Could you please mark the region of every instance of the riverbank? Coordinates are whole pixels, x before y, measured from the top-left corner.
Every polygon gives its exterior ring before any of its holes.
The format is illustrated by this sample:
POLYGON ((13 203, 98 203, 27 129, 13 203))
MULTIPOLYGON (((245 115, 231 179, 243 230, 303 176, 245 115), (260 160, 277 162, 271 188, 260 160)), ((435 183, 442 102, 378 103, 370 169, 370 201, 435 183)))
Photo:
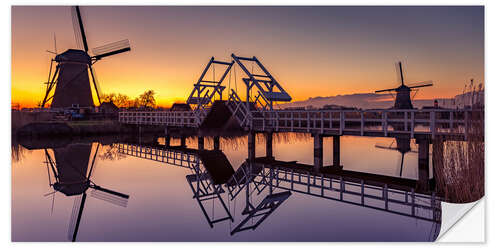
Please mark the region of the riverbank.
POLYGON ((144 133, 150 133, 163 132, 164 128, 157 126, 143 126, 139 127, 133 125, 121 124, 117 121, 111 120, 96 120, 94 121, 56 121, 34 122, 28 124, 16 130, 13 127, 13 134, 23 137, 29 136, 32 137, 57 136, 69 136, 67 135, 76 136, 101 135, 119 134, 144 133))

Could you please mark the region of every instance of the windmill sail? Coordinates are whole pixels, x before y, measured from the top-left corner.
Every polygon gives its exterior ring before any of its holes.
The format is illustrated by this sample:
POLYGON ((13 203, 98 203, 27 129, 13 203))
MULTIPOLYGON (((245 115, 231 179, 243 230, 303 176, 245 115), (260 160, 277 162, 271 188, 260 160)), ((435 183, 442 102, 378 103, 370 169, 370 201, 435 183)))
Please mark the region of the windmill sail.
POLYGON ((433 82, 431 81, 427 81, 423 82, 415 83, 418 85, 409 86, 410 89, 425 87, 433 86, 433 82))
POLYGON ((83 50, 84 48, 80 26, 79 21, 78 14, 75 6, 71 8, 72 21, 75 40, 77 47, 78 48, 83 50))
MULTIPOLYGON (((94 56, 89 56, 88 52, 89 48, 81 12, 78 6, 71 7, 73 28, 76 42, 78 49, 70 49, 58 55, 53 59, 57 64, 55 72, 51 82, 50 77, 53 68, 49 68, 49 79, 45 91, 45 95, 41 105, 43 108, 52 99, 51 108, 71 108, 76 107, 85 108, 94 107, 92 84, 95 91, 100 106, 101 102, 101 90, 93 66, 95 62, 103 58, 129 51, 131 50, 128 39, 123 40, 102 46, 93 49, 94 56), (91 77, 89 77, 89 70, 91 77)), ((56 49, 55 40, 54 47, 56 49)))
POLYGON ((103 58, 109 56, 129 51, 131 50, 129 40, 125 39, 120 41, 115 42, 105 45, 97 47, 93 49, 92 50, 95 59, 98 60, 103 58))
POLYGON ((375 93, 388 92, 392 92, 392 91, 396 92, 396 97, 395 102, 393 108, 396 109, 413 109, 412 101, 410 97, 410 92, 415 89, 418 88, 432 86, 432 81, 423 82, 417 83, 419 85, 408 87, 410 86, 405 85, 402 64, 401 62, 396 62, 396 68, 397 76, 401 84, 397 88, 393 88, 380 90, 376 90, 375 93))

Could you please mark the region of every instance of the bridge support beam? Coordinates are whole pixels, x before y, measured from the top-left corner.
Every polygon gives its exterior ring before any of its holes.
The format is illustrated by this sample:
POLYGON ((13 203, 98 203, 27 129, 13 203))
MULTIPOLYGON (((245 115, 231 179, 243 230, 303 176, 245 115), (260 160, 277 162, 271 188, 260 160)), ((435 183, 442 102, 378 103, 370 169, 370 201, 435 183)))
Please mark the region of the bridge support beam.
POLYGON ((219 136, 215 136, 213 139, 213 149, 216 150, 220 150, 220 138, 219 136))
POLYGON ((255 160, 255 133, 254 131, 250 131, 248 135, 248 160, 253 161, 255 160))
POLYGON ((170 146, 171 138, 170 136, 166 135, 165 138, 165 146, 168 147, 170 146))
POLYGON ((204 148, 204 137, 198 137, 198 150, 203 150, 204 148))
POLYGON ((184 136, 183 135, 180 139, 180 146, 182 147, 186 147, 186 137, 184 136))
POLYGON ((313 134, 314 140, 314 169, 315 171, 319 171, 323 166, 323 136, 319 134, 313 134))
POLYGON ((266 157, 268 158, 272 158, 273 156, 273 141, 272 143, 273 137, 273 133, 271 132, 267 132, 266 135, 266 157))
POLYGON ((342 166, 340 164, 340 137, 339 135, 335 135, 334 137, 333 135, 333 166, 338 168, 338 167, 342 166))
POLYGON ((417 189, 420 190, 428 190, 429 186, 429 147, 430 141, 427 139, 417 139, 416 142, 418 145, 418 178, 417 189))

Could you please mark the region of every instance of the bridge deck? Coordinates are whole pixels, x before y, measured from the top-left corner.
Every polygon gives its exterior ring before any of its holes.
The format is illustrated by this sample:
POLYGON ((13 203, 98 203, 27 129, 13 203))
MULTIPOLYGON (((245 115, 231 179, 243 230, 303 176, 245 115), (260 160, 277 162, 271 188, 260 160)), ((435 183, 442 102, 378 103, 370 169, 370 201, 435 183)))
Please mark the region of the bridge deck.
MULTIPOLYGON (((256 110, 248 111, 249 114, 244 116, 240 114, 236 119, 243 119, 240 124, 245 130, 277 132, 300 132, 317 133, 325 135, 350 135, 363 136, 386 137, 406 136, 412 138, 441 136, 446 139, 459 140, 465 140, 467 127, 473 125, 471 118, 480 116, 480 110, 423 109, 425 110, 256 110)), ((194 111, 121 111, 119 117, 120 123, 131 124, 199 128, 204 118, 197 117, 198 113, 194 111)), ((241 113, 242 109, 237 111, 241 113)))

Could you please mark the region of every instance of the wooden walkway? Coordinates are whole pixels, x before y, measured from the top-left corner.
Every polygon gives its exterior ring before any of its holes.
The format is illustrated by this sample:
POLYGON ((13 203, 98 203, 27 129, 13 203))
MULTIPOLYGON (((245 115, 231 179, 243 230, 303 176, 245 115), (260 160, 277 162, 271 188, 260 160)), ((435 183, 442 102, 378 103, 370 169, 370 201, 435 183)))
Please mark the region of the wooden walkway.
MULTIPOLYGON (((246 130, 252 130, 258 132, 297 132, 318 133, 324 135, 346 135, 388 137, 405 136, 411 138, 440 136, 446 138, 458 140, 464 140, 467 136, 465 132, 470 124, 466 122, 470 118, 479 114, 480 110, 460 110, 438 109, 410 110, 289 110, 260 110, 246 111, 242 109, 236 109, 229 107, 239 113, 234 118, 241 120, 241 126, 246 130)), ((201 113, 193 111, 120 111, 119 116, 119 122, 125 124, 148 125, 172 127, 199 128, 205 117, 196 117, 201 113)))

